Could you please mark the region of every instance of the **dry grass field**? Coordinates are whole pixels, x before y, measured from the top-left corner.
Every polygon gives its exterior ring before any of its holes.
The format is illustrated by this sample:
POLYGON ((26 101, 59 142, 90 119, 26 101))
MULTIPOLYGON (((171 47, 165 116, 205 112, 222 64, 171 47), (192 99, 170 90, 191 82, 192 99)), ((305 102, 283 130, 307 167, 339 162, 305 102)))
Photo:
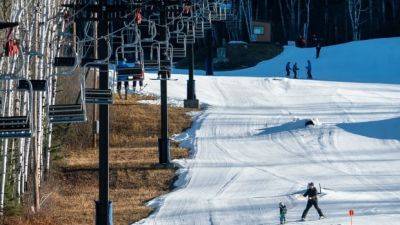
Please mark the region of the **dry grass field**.
MULTIPOLYGON (((162 168, 158 166, 157 137, 159 130, 159 106, 139 104, 138 100, 151 98, 136 96, 129 96, 128 101, 119 101, 114 105, 110 107, 110 129, 110 198, 113 202, 114 214, 114 225, 125 225, 148 216, 151 212, 150 208, 145 205, 146 202, 171 190, 171 186, 175 175, 175 169, 169 168, 162 168)), ((72 125, 69 129, 65 127, 58 127, 56 135, 58 143, 62 143, 62 149, 52 155, 55 159, 51 178, 42 189, 42 195, 46 197, 43 202, 42 214, 32 215, 27 207, 23 216, 7 218, 5 224, 22 225, 47 225, 58 224, 83 225, 94 224, 94 202, 97 198, 98 188, 97 170, 98 166, 98 150, 91 147, 92 141, 91 127, 89 123, 81 125, 72 125)), ((181 108, 169 107, 170 134, 179 133, 190 126, 191 118, 187 114, 187 110, 181 108)), ((188 157, 188 150, 179 148, 176 143, 172 143, 171 149, 173 158, 188 157)))

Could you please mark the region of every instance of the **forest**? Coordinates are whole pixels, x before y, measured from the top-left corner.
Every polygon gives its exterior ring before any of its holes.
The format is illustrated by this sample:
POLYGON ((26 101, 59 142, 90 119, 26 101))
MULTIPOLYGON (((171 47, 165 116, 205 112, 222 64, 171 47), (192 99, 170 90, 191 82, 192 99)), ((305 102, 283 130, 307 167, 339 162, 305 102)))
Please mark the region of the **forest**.
POLYGON ((272 25, 272 38, 274 42, 284 42, 288 40, 297 40, 300 36, 309 40, 313 34, 324 40, 325 44, 330 44, 341 43, 349 41, 374 38, 395 36, 400 34, 400 0, 234 0, 233 4, 239 18, 243 18, 241 25, 249 28, 244 30, 241 36, 248 41, 252 39, 251 34, 252 21, 259 21, 270 22, 272 25))

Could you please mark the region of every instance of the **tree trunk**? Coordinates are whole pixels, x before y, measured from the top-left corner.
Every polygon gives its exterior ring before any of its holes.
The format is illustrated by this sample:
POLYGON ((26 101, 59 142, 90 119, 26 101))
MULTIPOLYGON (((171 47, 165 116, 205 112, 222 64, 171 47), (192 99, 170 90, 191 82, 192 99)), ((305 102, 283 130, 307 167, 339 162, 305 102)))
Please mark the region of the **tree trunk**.
POLYGON ((283 33, 285 39, 287 40, 288 37, 287 34, 285 22, 285 18, 284 16, 282 4, 282 0, 278 0, 280 11, 281 20, 283 33))

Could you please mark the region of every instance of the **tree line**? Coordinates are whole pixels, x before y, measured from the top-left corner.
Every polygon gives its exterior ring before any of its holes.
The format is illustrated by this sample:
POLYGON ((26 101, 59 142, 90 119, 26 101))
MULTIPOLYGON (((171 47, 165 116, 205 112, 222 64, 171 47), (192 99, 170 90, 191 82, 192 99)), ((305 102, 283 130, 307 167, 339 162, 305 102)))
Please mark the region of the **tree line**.
MULTIPOLYGON (((398 36, 400 33, 400 0, 252 0, 253 21, 262 21, 271 22, 272 26, 272 34, 274 42, 284 42, 288 40, 297 40, 300 36, 306 40, 310 40, 313 35, 320 37, 326 44, 333 44, 356 40, 384 37, 398 36)), ((247 34, 247 39, 251 39, 251 35, 247 34)))

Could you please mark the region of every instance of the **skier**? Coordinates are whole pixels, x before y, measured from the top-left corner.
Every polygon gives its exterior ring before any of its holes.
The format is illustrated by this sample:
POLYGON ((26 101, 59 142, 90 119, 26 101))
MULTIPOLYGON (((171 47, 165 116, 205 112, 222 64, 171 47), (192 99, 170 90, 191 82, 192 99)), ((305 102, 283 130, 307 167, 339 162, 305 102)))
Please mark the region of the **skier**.
MULTIPOLYGON (((128 91, 129 87, 129 81, 124 81, 125 93, 125 100, 127 100, 128 91)), ((121 99, 122 99, 121 92, 122 81, 118 81, 117 84, 117 91, 120 98, 121 99)))
POLYGON ((290 73, 291 69, 290 62, 287 62, 286 67, 286 77, 290 78, 290 73))
POLYGON ((308 189, 307 190, 303 195, 305 197, 309 196, 308 197, 307 205, 304 211, 303 212, 301 221, 305 221, 305 219, 309 210, 312 206, 314 206, 318 213, 321 219, 325 218, 321 210, 318 205, 318 194, 319 194, 316 188, 313 183, 314 182, 310 182, 308 185, 308 189))
POLYGON ((293 66, 292 70, 293 70, 294 75, 294 79, 297 79, 298 77, 298 72, 297 72, 299 69, 297 65, 297 64, 296 62, 293 66))
POLYGON ((319 58, 320 56, 320 52, 322 47, 320 43, 318 43, 316 47, 316 58, 319 58))
MULTIPOLYGON (((133 81, 133 91, 136 92, 137 82, 137 81, 133 81)), ((138 80, 140 88, 141 90, 143 87, 143 82, 141 79, 139 82, 138 80)))
POLYGON ((280 215, 280 224, 282 224, 286 223, 286 216, 287 210, 286 205, 282 202, 279 203, 280 215))
POLYGON ((309 61, 308 59, 306 68, 307 72, 307 79, 313 79, 312 74, 312 68, 310 60, 309 61))

